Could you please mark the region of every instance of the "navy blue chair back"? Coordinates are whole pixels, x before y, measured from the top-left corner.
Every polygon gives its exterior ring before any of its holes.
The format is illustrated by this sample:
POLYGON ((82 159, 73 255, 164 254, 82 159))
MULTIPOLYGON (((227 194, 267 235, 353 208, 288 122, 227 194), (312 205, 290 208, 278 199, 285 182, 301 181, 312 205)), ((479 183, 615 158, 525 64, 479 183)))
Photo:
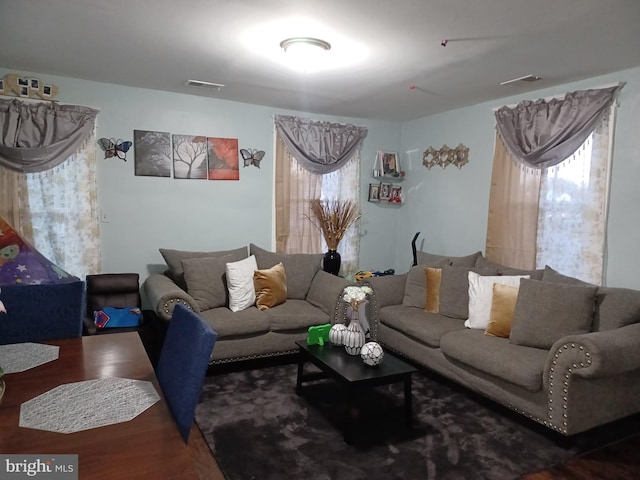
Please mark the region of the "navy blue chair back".
POLYGON ((182 305, 177 305, 174 310, 161 351, 156 371, 156 375, 185 443, 188 442, 190 430, 194 420, 195 412, 213 348, 218 334, 197 314, 182 305))

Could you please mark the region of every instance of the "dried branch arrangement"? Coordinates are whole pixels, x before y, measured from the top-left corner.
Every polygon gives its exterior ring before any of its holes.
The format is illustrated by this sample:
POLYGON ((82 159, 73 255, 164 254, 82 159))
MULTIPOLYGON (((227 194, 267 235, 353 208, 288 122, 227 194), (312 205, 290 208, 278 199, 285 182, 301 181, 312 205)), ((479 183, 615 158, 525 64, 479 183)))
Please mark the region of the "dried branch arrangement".
POLYGON ((358 205, 353 201, 323 200, 315 199, 310 201, 310 209, 315 219, 308 217, 313 225, 321 231, 329 250, 336 250, 339 244, 349 227, 353 225, 361 216, 358 210, 358 205))

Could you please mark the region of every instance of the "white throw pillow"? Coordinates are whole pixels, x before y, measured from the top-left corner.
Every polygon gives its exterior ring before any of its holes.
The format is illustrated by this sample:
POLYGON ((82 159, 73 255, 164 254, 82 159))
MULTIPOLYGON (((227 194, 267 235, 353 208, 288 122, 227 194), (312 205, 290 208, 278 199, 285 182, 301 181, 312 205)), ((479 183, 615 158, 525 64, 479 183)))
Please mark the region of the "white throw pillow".
POLYGON ((256 299, 255 290, 253 279, 254 272, 258 269, 255 255, 252 255, 247 258, 239 261, 226 263, 226 275, 229 294, 229 307, 231 311, 235 312, 243 310, 255 304, 256 299))
POLYGON ((486 329, 489 323, 491 307, 493 295, 493 286, 495 283, 512 286, 519 287, 521 278, 529 279, 530 275, 512 276, 482 276, 474 272, 469 272, 468 276, 469 286, 469 303, 468 308, 469 312, 469 316, 464 325, 469 328, 480 329, 486 329))

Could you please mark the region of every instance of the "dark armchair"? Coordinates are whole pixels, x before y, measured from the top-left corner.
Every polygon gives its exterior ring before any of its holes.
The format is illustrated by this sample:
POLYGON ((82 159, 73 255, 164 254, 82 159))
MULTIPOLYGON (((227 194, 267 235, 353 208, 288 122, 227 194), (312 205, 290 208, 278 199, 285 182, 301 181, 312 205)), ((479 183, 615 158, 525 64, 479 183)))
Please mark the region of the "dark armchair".
MULTIPOLYGON (((123 308, 130 307, 141 307, 141 298, 139 288, 139 275, 136 273, 118 273, 116 274, 98 274, 86 276, 86 303, 85 332, 92 335, 98 333, 93 318, 94 312, 107 307, 123 308)), ((118 328, 117 331, 127 331, 136 330, 136 326, 129 328, 118 328)))
POLYGON ((136 327, 122 327, 98 329, 94 322, 94 312, 109 307, 119 308, 134 307, 141 307, 141 297, 139 287, 139 273, 105 273, 105 274, 86 275, 86 303, 84 319, 84 334, 89 335, 115 333, 129 331, 137 331, 140 336, 152 364, 156 365, 166 330, 166 322, 160 320, 151 312, 143 312, 143 323, 136 327))

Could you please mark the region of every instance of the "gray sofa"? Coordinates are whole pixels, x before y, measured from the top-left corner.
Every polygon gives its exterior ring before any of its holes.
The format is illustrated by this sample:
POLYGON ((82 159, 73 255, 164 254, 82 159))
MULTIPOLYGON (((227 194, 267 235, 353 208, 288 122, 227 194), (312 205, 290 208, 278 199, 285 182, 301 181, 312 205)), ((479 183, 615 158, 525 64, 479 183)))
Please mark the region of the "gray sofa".
POLYGON ((635 413, 640 412, 640 291, 621 288, 597 287, 559 273, 549 267, 533 271, 521 271, 490 263, 479 252, 465 257, 447 257, 418 252, 419 264, 405 274, 370 278, 364 281, 373 288, 369 313, 372 335, 386 348, 396 352, 557 432, 569 436, 635 413), (487 335, 483 329, 465 327, 465 317, 469 314, 469 270, 485 276, 529 275, 520 280, 510 332, 507 337, 487 335), (440 274, 439 313, 426 312, 429 290, 425 267, 440 274))
POLYGON ((145 280, 142 287, 147 300, 162 320, 169 322, 176 304, 182 304, 197 312, 211 325, 218 335, 216 346, 212 353, 211 364, 217 364, 287 354, 297 351, 294 341, 306 339, 309 326, 333 323, 345 316, 346 305, 341 300, 342 289, 350 283, 346 280, 322 271, 322 254, 276 254, 250 243, 249 251, 244 247, 233 250, 210 252, 192 252, 164 249, 159 249, 169 268, 164 274, 153 274, 145 280), (225 274, 225 264, 244 259, 255 254, 258 270, 268 269, 281 262, 286 275, 287 295, 284 303, 262 311, 254 306, 234 313, 229 309, 228 292, 225 274))

